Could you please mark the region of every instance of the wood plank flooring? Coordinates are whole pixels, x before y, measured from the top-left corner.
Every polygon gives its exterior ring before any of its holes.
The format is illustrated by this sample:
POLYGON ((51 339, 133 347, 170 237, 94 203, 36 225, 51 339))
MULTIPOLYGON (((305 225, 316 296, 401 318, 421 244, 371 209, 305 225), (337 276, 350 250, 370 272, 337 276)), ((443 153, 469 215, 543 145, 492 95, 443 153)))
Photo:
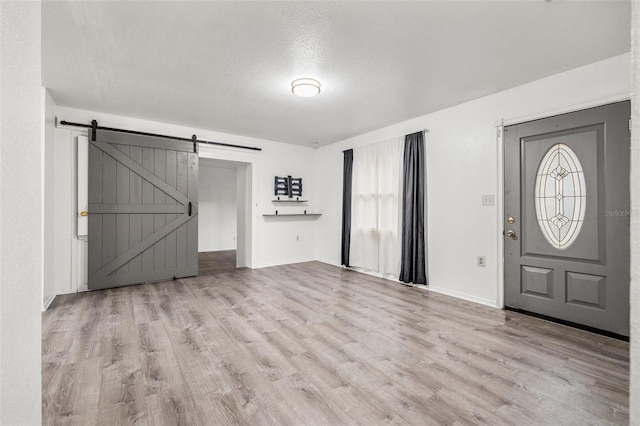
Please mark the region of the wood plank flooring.
POLYGON ((198 257, 199 275, 212 275, 224 272, 234 272, 236 269, 236 250, 225 250, 222 251, 199 252, 198 257))
POLYGON ((320 263, 314 262, 254 270, 246 269, 188 279, 57 297, 48 311, 43 314, 43 425, 194 425, 261 424, 274 425, 481 424, 554 425, 565 424, 628 424, 629 344, 512 312, 502 311, 320 263))

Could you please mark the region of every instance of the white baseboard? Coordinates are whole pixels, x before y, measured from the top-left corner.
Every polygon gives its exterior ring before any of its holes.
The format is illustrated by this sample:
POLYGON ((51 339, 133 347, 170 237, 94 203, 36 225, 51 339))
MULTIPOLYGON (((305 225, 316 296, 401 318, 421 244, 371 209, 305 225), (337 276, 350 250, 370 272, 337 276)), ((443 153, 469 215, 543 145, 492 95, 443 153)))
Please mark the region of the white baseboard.
POLYGON ((81 292, 84 292, 91 291, 87 288, 82 288, 80 289, 72 289, 61 291, 58 292, 57 295, 62 295, 73 294, 81 292))
POLYGON ((491 307, 500 309, 496 301, 487 299, 481 298, 464 293, 440 287, 430 285, 424 289, 438 293, 457 298, 491 307))
MULTIPOLYGON (((453 290, 448 289, 431 285, 426 286, 424 285, 416 285, 404 283, 395 278, 369 271, 366 271, 354 268, 345 268, 357 272, 373 276, 397 283, 414 287, 420 289, 434 292, 483 305, 500 309, 496 301, 477 297, 453 290)), ((343 267, 342 265, 338 265, 330 261, 317 259, 317 261, 337 267, 343 267)))
POLYGON ((343 267, 343 266, 339 264, 329 260, 325 259, 315 259, 315 261, 316 261, 330 265, 338 267, 343 267))
POLYGON ((308 259, 304 260, 298 260, 290 262, 272 263, 262 263, 257 266, 257 267, 251 269, 258 269, 276 266, 292 265, 295 264, 310 262, 315 261, 315 259, 308 259))
POLYGON ((53 301, 55 299, 56 295, 51 295, 43 302, 42 311, 42 312, 46 311, 53 301))
MULTIPOLYGON (((408 284, 400 281, 396 276, 389 274, 383 274, 378 272, 366 270, 358 268, 352 267, 344 267, 347 269, 356 272, 372 276, 401 284, 403 285, 414 286, 413 284, 408 284)), ((342 267, 342 265, 339 266, 342 267)))
MULTIPOLYGON (((498 301, 481 298, 457 291, 431 285, 428 286, 407 284, 400 281, 396 278, 384 275, 370 271, 366 271, 354 268, 345 268, 355 272, 380 278, 393 282, 414 287, 420 289, 434 292, 494 308, 501 309, 497 302, 498 301)), ((343 266, 326 259, 316 259, 316 261, 340 268, 344 268, 343 266)), ((88 289, 81 289, 77 290, 71 290, 57 293, 57 295, 88 291, 88 289)), ((282 264, 263 264, 255 268, 249 268, 252 269, 259 269, 274 266, 284 265, 282 264)), ((45 311, 56 296, 51 296, 43 306, 43 311, 45 311)), ((304 260, 298 262, 288 263, 286 264, 304 263, 314 260, 304 260)))

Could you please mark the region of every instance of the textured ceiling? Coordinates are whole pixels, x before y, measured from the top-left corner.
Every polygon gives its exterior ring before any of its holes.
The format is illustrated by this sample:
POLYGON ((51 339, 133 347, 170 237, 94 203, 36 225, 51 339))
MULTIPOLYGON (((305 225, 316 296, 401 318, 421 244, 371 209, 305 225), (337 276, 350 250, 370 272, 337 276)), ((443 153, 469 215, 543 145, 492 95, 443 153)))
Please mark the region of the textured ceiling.
POLYGON ((43 84, 50 89, 57 103, 62 105, 304 145, 315 141, 324 145, 553 74, 627 52, 630 48, 630 2, 605 2, 541 1, 355 2, 43 2, 43 84), (299 98, 289 92, 292 79, 308 76, 322 81, 322 94, 312 98, 299 98))

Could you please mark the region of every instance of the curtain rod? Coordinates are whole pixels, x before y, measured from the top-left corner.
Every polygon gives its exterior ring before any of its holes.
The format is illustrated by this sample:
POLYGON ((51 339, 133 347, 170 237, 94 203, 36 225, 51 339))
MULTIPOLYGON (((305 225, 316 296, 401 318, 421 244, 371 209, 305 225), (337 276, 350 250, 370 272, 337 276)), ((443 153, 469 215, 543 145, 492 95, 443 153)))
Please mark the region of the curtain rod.
MULTIPOLYGON (((430 131, 431 130, 424 128, 426 129, 424 129, 420 132, 425 133, 429 133, 430 131)), ((351 149, 353 148, 351 148, 349 149, 341 151, 343 152, 343 153, 351 149)), ((417 133, 416 131, 415 133, 417 133)))
POLYGON ((97 121, 93 119, 91 124, 76 123, 62 120, 57 123, 62 125, 86 128, 94 130, 98 129, 101 130, 114 131, 131 134, 145 136, 157 137, 190 142, 196 142, 201 144, 205 144, 250 150, 261 151, 262 149, 258 147, 254 147, 210 141, 198 140, 195 135, 191 138, 185 138, 159 134, 114 128, 99 126, 97 126, 97 121))

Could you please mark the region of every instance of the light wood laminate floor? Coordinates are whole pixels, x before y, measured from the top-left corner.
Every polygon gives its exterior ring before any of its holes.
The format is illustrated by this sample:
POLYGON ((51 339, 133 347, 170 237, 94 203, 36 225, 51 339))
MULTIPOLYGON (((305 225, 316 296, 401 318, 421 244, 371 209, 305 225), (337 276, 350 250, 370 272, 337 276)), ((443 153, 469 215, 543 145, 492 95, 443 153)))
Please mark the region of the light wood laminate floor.
POLYGON ((198 257, 199 275, 212 275, 224 272, 234 272, 236 269, 236 250, 224 250, 222 251, 199 252, 198 257))
POLYGON ((58 297, 43 317, 43 424, 104 425, 132 424, 158 425, 286 424, 290 425, 359 424, 511 424, 524 425, 595 424, 628 424, 628 343, 510 312, 506 312, 316 262, 253 270, 245 269, 208 276, 58 297))

